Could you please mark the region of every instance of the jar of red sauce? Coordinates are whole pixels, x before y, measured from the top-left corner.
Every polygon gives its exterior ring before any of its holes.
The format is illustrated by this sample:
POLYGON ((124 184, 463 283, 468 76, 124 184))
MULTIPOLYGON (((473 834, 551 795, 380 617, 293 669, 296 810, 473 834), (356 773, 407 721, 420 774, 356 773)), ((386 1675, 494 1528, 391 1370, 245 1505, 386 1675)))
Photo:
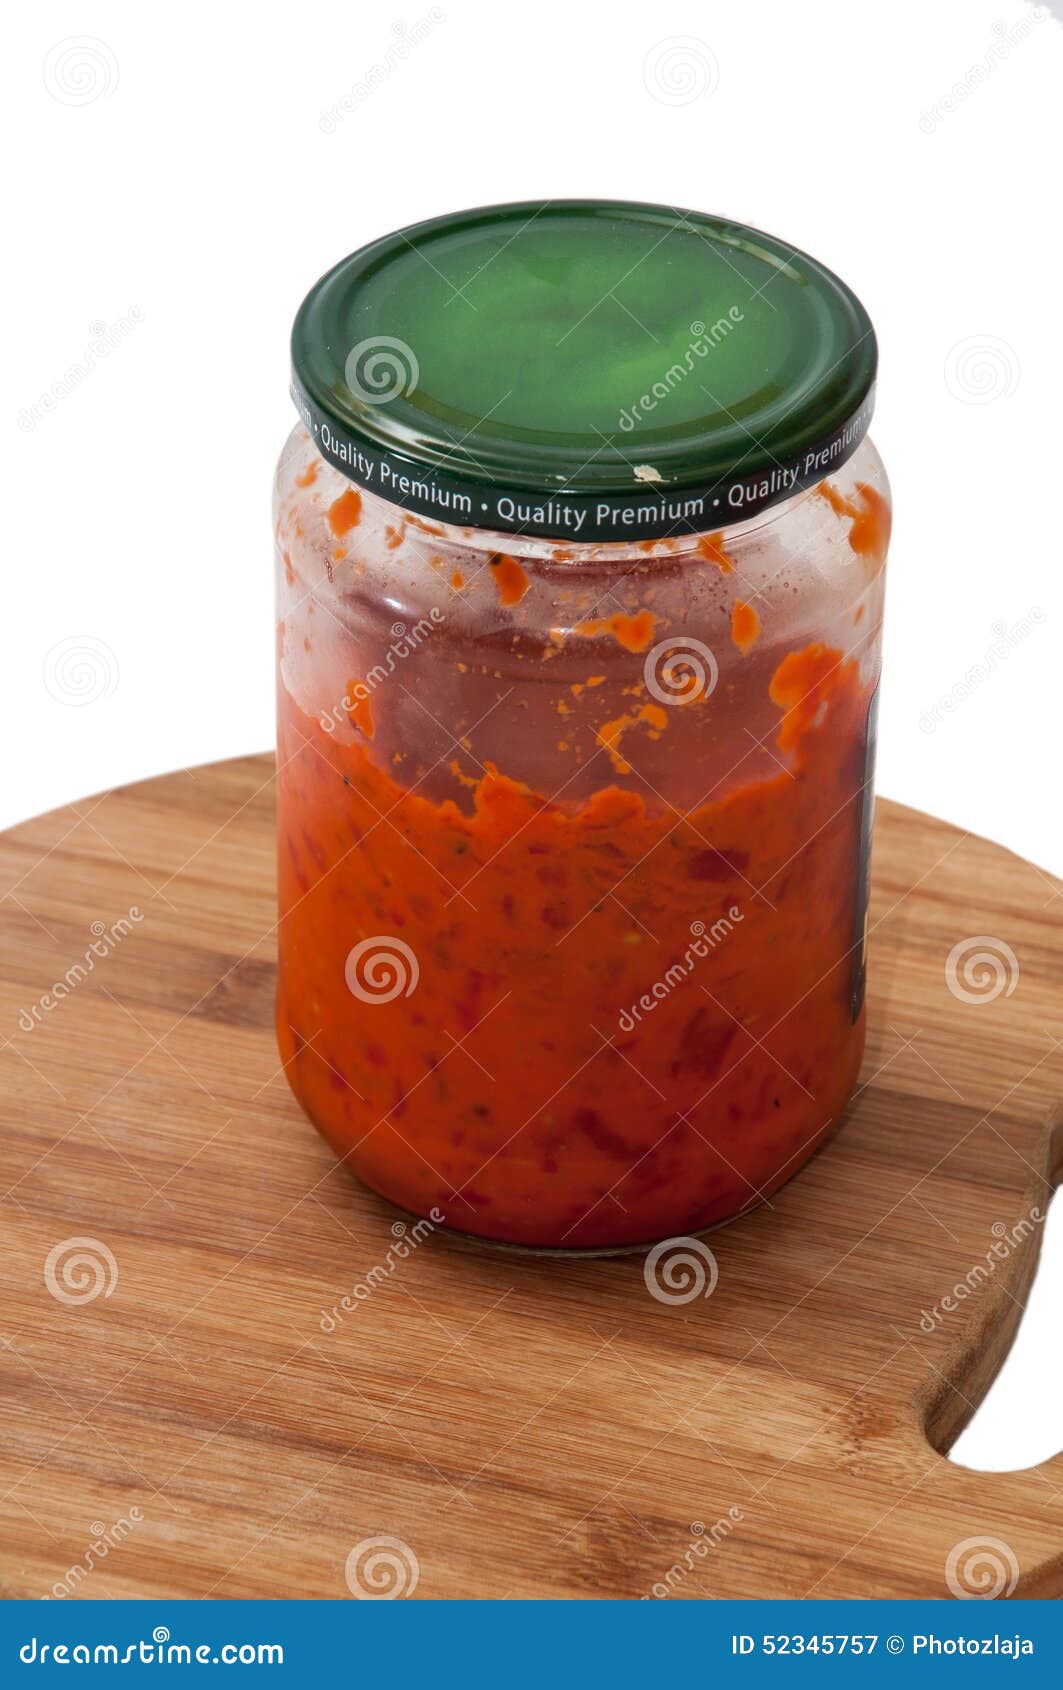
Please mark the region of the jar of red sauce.
POLYGON ((293 328, 293 394, 301 418, 280 456, 274 500, 279 612, 279 1041, 290 1084, 306 1112, 352 1172, 396 1206, 479 1238, 561 1252, 637 1248, 717 1225, 760 1201, 799 1169, 840 1119, 858 1077, 864 1041, 864 953, 875 707, 890 509, 885 471, 868 438, 877 347, 864 307, 832 272, 780 240, 719 218, 634 203, 548 202, 486 208, 409 227, 347 257, 310 291, 293 328))

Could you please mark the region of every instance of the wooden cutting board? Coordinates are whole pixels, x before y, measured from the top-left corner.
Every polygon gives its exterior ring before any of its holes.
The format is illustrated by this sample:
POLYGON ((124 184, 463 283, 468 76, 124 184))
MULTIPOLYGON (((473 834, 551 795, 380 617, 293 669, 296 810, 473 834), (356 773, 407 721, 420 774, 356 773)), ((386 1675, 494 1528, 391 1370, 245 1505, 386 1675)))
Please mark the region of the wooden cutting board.
POLYGON ((432 1236, 413 1242, 405 1220, 336 1165, 287 1092, 273 1040, 274 938, 271 760, 257 756, 141 783, 24 824, 0 840, 3 940, 0 985, 2 1308, 0 1312, 0 1588, 6 1596, 342 1597, 369 1584, 419 1596, 944 1597, 972 1587, 1023 1596, 1063 1595, 1063 1457, 1022 1473, 978 1475, 944 1458, 1007 1353, 1035 1267, 1041 1227, 1063 1146, 1048 1124, 1063 1089, 1063 894, 1041 871, 983 840, 883 801, 875 829, 869 1055, 845 1128, 772 1203, 712 1236, 695 1266, 713 1294, 666 1302, 649 1290, 641 1257, 568 1262, 514 1256, 432 1236), (322 1318, 379 1263, 386 1270, 338 1324, 322 1318), (973 950, 992 952, 998 966, 963 967, 973 950))

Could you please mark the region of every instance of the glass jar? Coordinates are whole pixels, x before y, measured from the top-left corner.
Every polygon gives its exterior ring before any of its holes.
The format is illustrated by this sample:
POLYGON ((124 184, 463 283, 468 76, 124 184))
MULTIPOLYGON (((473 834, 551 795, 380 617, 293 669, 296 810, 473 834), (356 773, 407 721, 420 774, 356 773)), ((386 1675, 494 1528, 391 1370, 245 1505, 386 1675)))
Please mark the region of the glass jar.
POLYGON ((756 231, 662 208, 566 202, 468 213, 406 230, 344 261, 307 297, 293 333, 294 392, 302 417, 281 454, 274 499, 279 611, 279 1039, 288 1079, 308 1116, 362 1181, 403 1209, 479 1238, 561 1252, 634 1249, 715 1226, 762 1200, 799 1168, 838 1122, 858 1077, 864 1041, 864 957, 875 713, 890 502, 884 470, 866 435, 875 365, 874 334, 855 297, 815 262, 756 231))

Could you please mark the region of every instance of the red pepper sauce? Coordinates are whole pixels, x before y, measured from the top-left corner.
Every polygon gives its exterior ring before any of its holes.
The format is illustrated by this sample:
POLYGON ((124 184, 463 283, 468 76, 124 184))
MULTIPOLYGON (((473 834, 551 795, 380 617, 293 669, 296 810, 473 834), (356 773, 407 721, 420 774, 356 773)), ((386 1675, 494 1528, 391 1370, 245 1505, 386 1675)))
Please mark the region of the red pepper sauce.
POLYGON ((874 487, 860 481, 855 484, 855 499, 844 497, 828 480, 817 485, 816 491, 830 506, 836 515, 848 517, 851 522, 849 541, 852 550, 859 556, 879 565, 884 561, 890 538, 892 514, 889 502, 874 487))
POLYGON ((745 655, 750 651, 759 637, 761 625, 757 610, 745 601, 737 600, 733 603, 731 619, 731 636, 736 647, 745 655))
POLYGON ((713 563, 725 574, 733 573, 734 565, 723 544, 722 531, 710 534, 702 535, 697 541, 697 551, 704 560, 713 563))
POLYGON ((590 638, 602 633, 609 633, 625 649, 634 653, 644 652, 649 646, 655 629, 656 619, 648 610, 641 610, 633 614, 616 613, 604 618, 592 618, 578 623, 574 631, 578 635, 590 638))
POLYGON ((280 1045, 293 1091, 335 1150, 369 1186, 414 1213, 439 1208, 454 1229, 503 1241, 563 1249, 636 1245, 703 1229, 755 1203, 798 1169, 836 1121, 856 1081, 863 1044, 863 1010, 852 1020, 853 938, 869 686, 856 662, 816 643, 778 664, 770 693, 781 714, 776 748, 790 767, 703 804, 687 818, 649 809, 640 794, 608 784, 576 808, 548 800, 492 768, 476 783, 471 812, 399 785, 366 738, 333 739, 282 691, 279 739, 280 1045), (418 962, 414 990, 367 1003, 347 989, 344 966, 353 947, 382 934, 403 942, 418 962))
POLYGON ((495 553, 489 559, 489 565, 493 573, 501 604, 505 607, 509 608, 518 604, 528 591, 530 585, 526 572, 516 559, 508 555, 495 553))
POLYGON ((348 488, 330 505, 328 513, 328 522, 333 533, 337 538, 341 538, 360 522, 362 502, 361 496, 354 488, 348 488))

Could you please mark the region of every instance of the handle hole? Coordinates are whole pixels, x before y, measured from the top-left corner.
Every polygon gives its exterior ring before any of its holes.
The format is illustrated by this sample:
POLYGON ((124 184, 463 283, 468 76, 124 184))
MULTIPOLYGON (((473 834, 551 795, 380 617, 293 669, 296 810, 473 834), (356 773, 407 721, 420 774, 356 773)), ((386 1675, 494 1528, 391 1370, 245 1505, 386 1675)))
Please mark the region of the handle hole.
MULTIPOLYGON (((1035 1278, 1025 1293, 1025 1310, 1017 1310, 1019 1325, 1003 1364, 978 1408, 948 1452, 950 1460, 966 1468, 984 1472, 1016 1471, 1039 1465, 1059 1453, 1063 1444, 1063 1347, 1059 1343, 1060 1310, 1063 1303, 1063 1206, 1050 1198, 1046 1218, 1038 1223, 1041 1252, 1035 1278)), ((1053 1149, 1063 1148, 1063 1137, 1057 1129, 1053 1149)), ((1037 1249, 1037 1240, 1029 1237, 1024 1247, 1037 1249)), ((1057 1156, 1054 1172, 1058 1179, 1060 1170, 1057 1156)))

